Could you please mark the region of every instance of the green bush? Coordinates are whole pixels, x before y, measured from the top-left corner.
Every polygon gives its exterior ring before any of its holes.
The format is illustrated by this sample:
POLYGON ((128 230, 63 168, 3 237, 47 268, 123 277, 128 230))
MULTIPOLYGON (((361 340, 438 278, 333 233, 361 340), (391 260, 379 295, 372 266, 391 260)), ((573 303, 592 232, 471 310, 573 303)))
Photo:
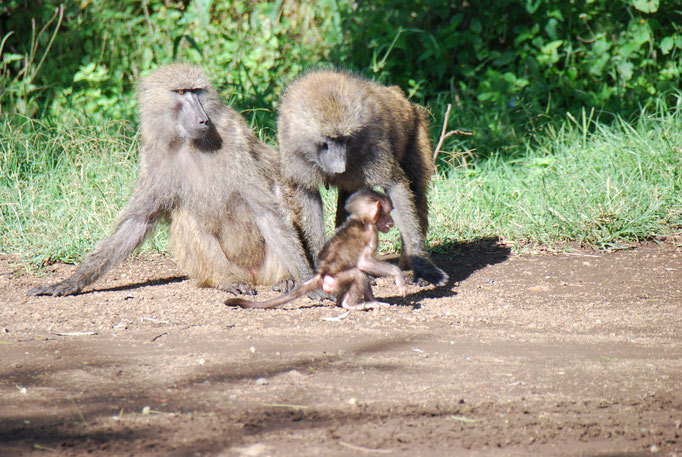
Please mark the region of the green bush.
POLYGON ((588 1, 538 0, 489 0, 479 1, 423 0, 407 1, 380 0, 357 3, 353 11, 343 16, 347 47, 338 50, 335 57, 338 61, 368 73, 381 80, 402 86, 412 95, 431 104, 436 118, 441 121, 444 103, 455 104, 450 127, 474 130, 474 136, 463 143, 486 154, 513 149, 548 120, 563 118, 566 112, 578 113, 584 106, 628 116, 639 112, 641 106, 675 93, 679 88, 682 59, 682 7, 677 0, 594 0, 588 1))
POLYGON ((23 1, 11 0, 0 7, 2 41, 0 76, 0 96, 6 101, 4 112, 36 116, 64 116, 74 111, 101 119, 132 117, 134 83, 147 71, 161 64, 181 60, 203 65, 226 97, 239 108, 249 111, 257 124, 272 128, 274 116, 260 111, 270 109, 287 81, 307 66, 314 65, 323 59, 329 45, 321 37, 331 40, 340 35, 339 23, 334 18, 336 2, 329 0, 311 3, 283 2, 206 1, 118 0, 67 2, 60 8, 57 0, 45 0, 42 8, 29 8, 23 1))
POLYGON ((576 114, 584 107, 628 117, 644 106, 676 94, 679 88, 682 59, 682 8, 676 0, 593 0, 585 2, 554 0, 485 0, 476 2, 443 0, 377 1, 325 0, 309 2, 247 0, 134 0, 70 1, 44 0, 40 9, 27 0, 7 0, 0 5, 0 89, 4 113, 19 113, 37 118, 52 117, 67 118, 75 111, 97 119, 133 118, 133 90, 135 82, 149 69, 176 59, 204 65, 226 99, 242 111, 263 136, 272 136, 276 103, 285 84, 306 68, 331 65, 349 68, 381 82, 400 85, 410 97, 431 109, 435 137, 448 104, 455 105, 448 126, 473 132, 472 136, 453 136, 445 143, 445 151, 472 151, 479 156, 522 152, 527 141, 536 141, 545 124, 562 119, 567 111, 576 114))

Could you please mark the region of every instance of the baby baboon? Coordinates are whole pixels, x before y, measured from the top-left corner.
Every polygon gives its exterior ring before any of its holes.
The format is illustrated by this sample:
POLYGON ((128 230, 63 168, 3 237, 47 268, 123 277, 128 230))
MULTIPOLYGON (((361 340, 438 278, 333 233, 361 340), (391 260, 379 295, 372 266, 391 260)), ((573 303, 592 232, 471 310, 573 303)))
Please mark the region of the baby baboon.
POLYGON ((279 108, 278 130, 282 175, 290 205, 295 210, 297 228, 302 231, 308 254, 312 256, 320 250, 324 242, 324 229, 322 205, 319 189, 320 184, 337 186, 339 197, 337 206, 336 225, 340 225, 348 214, 344 210, 344 201, 354 190, 383 186, 395 207, 395 218, 401 234, 403 247, 400 263, 403 267, 411 264, 415 281, 420 278, 437 285, 445 284, 448 276, 430 260, 424 243, 428 224, 427 191, 432 173, 431 158, 431 143, 426 119, 420 108, 407 100, 399 87, 386 87, 339 71, 315 71, 307 74, 292 83, 286 90, 279 108))
POLYGON ((375 254, 378 242, 377 229, 386 233, 394 224, 390 214, 392 207, 390 199, 381 193, 369 190, 362 190, 350 195, 345 204, 345 208, 350 216, 320 251, 316 273, 313 278, 288 294, 266 302, 251 302, 240 298, 227 300, 226 305, 237 305, 246 308, 271 308, 288 302, 304 294, 320 289, 337 297, 338 304, 347 309, 365 309, 389 307, 387 303, 379 302, 374 298, 367 274, 378 276, 393 276, 402 296, 406 297, 406 288, 400 267, 376 259, 375 254))
POLYGON ((259 141, 236 111, 224 105, 201 68, 183 64, 171 64, 158 69, 145 78, 138 87, 141 149, 139 173, 135 189, 113 233, 98 244, 70 278, 56 284, 34 288, 29 292, 34 295, 66 295, 76 293, 95 281, 142 243, 161 220, 170 220, 171 246, 181 267, 199 286, 214 287, 234 293, 254 294, 252 283, 271 284, 280 281, 281 288, 288 290, 292 287, 290 276, 301 283, 313 275, 288 214, 279 197, 282 193, 276 180, 278 172, 274 163, 260 160, 261 156, 269 157, 277 153, 259 141))

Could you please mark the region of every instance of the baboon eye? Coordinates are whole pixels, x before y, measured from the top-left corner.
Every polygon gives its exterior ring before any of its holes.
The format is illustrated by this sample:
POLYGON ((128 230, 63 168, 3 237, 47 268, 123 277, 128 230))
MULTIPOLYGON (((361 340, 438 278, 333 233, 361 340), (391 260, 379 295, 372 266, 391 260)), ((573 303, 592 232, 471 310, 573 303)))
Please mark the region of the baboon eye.
POLYGON ((326 151, 328 148, 328 143, 326 142, 322 143, 319 143, 318 146, 318 150, 321 151, 326 151))
POLYGON ((181 89, 176 92, 180 95, 184 95, 185 94, 185 90, 183 89, 181 89))

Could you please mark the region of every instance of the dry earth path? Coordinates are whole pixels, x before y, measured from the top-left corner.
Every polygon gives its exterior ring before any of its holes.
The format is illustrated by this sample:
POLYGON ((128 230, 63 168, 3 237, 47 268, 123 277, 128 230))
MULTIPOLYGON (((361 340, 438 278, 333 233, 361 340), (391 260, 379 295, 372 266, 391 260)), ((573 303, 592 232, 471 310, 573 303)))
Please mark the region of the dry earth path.
MULTIPOLYGON (((389 280, 379 279, 375 294, 395 305, 379 312, 354 312, 344 317, 340 308, 303 299, 282 310, 246 310, 224 307, 225 293, 197 288, 184 278, 170 258, 157 256, 129 260, 79 296, 59 298, 26 296, 29 287, 68 276, 74 266, 53 265, 41 277, 16 266, 8 255, 0 259, 0 456, 447 456, 682 456, 682 250, 672 242, 644 244, 632 250, 602 253, 580 250, 566 254, 541 253, 517 255, 491 241, 459 246, 435 259, 453 278, 444 289, 410 287, 407 299, 400 298, 389 280)), ((258 296, 271 297, 273 293, 260 288, 258 296)))

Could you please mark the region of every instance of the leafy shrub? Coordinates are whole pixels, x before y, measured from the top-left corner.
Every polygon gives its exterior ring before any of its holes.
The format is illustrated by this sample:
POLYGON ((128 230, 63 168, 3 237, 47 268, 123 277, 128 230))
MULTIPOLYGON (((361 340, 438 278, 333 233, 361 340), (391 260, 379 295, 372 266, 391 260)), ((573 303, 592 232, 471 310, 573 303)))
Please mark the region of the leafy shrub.
POLYGON ((264 136, 272 136, 276 103, 284 85, 306 68, 328 65, 350 68, 382 82, 400 85, 410 97, 432 109, 435 136, 447 103, 455 105, 449 127, 473 131, 472 137, 452 136, 446 143, 446 150, 476 151, 478 155, 521 152, 548 121, 562 119, 566 112, 578 113, 584 106, 629 117, 642 106, 675 93, 679 89, 682 54, 681 8, 676 0, 593 0, 585 2, 554 0, 447 0, 377 1, 325 0, 314 2, 243 0, 114 0, 67 2, 44 0, 40 9, 27 0, 7 0, 0 5, 0 88, 5 113, 17 112, 34 117, 67 116, 75 110, 97 119, 132 117, 134 83, 150 68, 176 59, 204 65, 224 96, 248 117, 264 136))
POLYGON ((73 109, 95 117, 109 118, 132 115, 134 82, 146 71, 160 64, 180 60, 203 65, 225 94, 239 107, 252 109, 254 120, 272 125, 272 116, 264 120, 259 118, 259 109, 271 107, 286 82, 305 67, 323 59, 328 44, 321 37, 331 40, 341 35, 338 20, 334 19, 335 1, 329 0, 312 3, 282 2, 208 1, 116 0, 68 2, 63 4, 63 18, 58 29, 51 18, 60 3, 55 0, 45 0, 43 8, 30 8, 28 2, 11 0, 0 7, 0 36, 4 38, 0 54, 2 65, 0 74, 3 90, 13 95, 4 110, 32 116, 36 114, 62 116, 73 109), (28 45, 25 38, 36 35, 34 42, 28 45), (30 90, 23 89, 20 84, 31 85, 30 90), (46 57, 39 66, 37 58, 46 57))
POLYGON ((453 127, 473 129, 475 134, 470 141, 483 151, 503 150, 511 144, 522 142, 522 137, 550 118, 561 118, 567 111, 577 113, 583 107, 594 107, 628 116, 639 111, 640 106, 674 93, 679 87, 682 64, 682 8, 677 0, 594 0, 586 2, 555 0, 490 0, 478 1, 422 0, 408 1, 379 0, 370 2, 358 2, 351 13, 342 16, 348 47, 335 55, 339 61, 408 89, 410 94, 439 108, 438 116, 445 102, 456 105, 452 119, 453 127))

